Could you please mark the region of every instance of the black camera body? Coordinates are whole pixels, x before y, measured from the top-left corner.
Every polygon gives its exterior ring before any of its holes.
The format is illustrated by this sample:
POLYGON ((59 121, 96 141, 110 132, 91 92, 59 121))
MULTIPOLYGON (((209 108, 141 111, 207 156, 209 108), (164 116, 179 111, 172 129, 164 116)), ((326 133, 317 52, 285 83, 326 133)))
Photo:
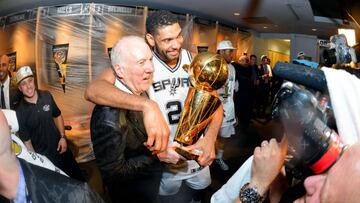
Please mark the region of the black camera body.
POLYGON ((302 179, 311 174, 321 174, 328 170, 336 161, 340 156, 344 148, 344 144, 336 132, 336 125, 328 95, 306 89, 292 82, 285 82, 275 97, 272 108, 272 117, 280 121, 289 141, 289 147, 288 154, 293 157, 286 165, 294 170, 292 172, 298 179, 302 179))

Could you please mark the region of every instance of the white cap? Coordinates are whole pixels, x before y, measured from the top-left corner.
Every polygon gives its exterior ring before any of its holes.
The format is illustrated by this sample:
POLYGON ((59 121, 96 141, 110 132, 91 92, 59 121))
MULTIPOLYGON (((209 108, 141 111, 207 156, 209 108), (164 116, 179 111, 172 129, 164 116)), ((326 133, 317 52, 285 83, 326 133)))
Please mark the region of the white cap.
POLYGON ((28 66, 24 66, 20 68, 16 73, 16 79, 18 85, 23 79, 24 79, 28 77, 33 76, 33 73, 30 67, 28 66))
POLYGON ((306 56, 305 52, 302 51, 297 54, 297 58, 301 57, 302 56, 306 56))
POLYGON ((265 55, 262 55, 261 58, 262 61, 263 59, 264 58, 269 58, 265 55))
POLYGON ((226 40, 224 40, 220 42, 217 46, 217 50, 222 50, 233 49, 237 49, 235 48, 234 48, 231 42, 232 41, 226 40))

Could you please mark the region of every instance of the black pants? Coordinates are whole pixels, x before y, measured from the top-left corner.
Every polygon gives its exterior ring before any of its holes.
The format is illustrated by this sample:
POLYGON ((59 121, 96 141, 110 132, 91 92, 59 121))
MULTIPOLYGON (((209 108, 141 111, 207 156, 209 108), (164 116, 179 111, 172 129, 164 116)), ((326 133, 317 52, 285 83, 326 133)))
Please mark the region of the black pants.
POLYGON ((161 174, 156 174, 153 176, 149 176, 145 177, 140 175, 136 177, 131 178, 127 177, 123 180, 103 181, 109 193, 112 203, 148 203, 155 202, 158 196, 161 174))
POLYGON ((48 157, 56 166, 62 170, 68 175, 72 178, 80 181, 85 182, 85 180, 78 165, 73 156, 72 152, 69 150, 58 156, 54 159, 54 158, 51 159, 48 157))

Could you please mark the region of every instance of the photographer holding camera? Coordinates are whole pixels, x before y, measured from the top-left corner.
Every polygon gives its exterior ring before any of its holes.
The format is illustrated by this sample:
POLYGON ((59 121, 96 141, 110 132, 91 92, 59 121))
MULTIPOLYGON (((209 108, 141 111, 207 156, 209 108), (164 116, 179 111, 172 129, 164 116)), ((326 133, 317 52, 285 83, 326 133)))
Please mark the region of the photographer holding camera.
MULTIPOLYGON (((360 155, 360 143, 356 143, 348 148, 326 174, 310 176, 305 179, 304 185, 306 192, 304 196, 296 200, 295 203, 308 202, 348 202, 346 203, 357 202, 360 198, 360 194, 357 189, 360 185, 360 172, 358 168, 360 165, 360 161, 358 158, 360 155), (347 178, 349 173, 351 174, 352 178, 347 178)), ((260 202, 264 200, 264 196, 279 173, 284 161, 284 153, 285 148, 281 148, 277 142, 273 139, 270 142, 264 141, 261 146, 256 148, 254 154, 251 171, 252 173, 250 181, 244 185, 234 199, 235 202, 260 202)), ((221 192, 226 186, 225 184, 218 192, 214 194, 211 200, 213 202, 232 202, 233 199, 220 197, 221 192)), ((238 173, 237 171, 232 178, 226 183, 238 181, 242 177, 235 177, 238 173)), ((274 198, 269 197, 271 201, 274 198)))
MULTIPOLYGON (((231 202, 235 200, 243 202, 262 202, 268 190, 270 202, 291 202, 298 198, 297 202, 356 202, 360 197, 357 187, 360 183, 357 178, 360 174, 357 168, 360 162, 356 160, 360 152, 360 145, 357 140, 360 135, 360 109, 358 105, 360 98, 360 80, 346 71, 327 68, 316 70, 303 66, 292 64, 278 63, 274 70, 274 74, 287 80, 302 84, 302 87, 292 83, 284 83, 273 102, 273 115, 279 119, 289 140, 288 154, 293 156, 291 160, 284 161, 283 154, 283 145, 278 145, 275 141, 263 142, 260 147, 256 148, 253 156, 248 159, 225 185, 212 196, 212 202, 231 202), (303 197, 299 198, 299 194, 292 193, 293 197, 280 198, 286 188, 286 184, 275 181, 284 163, 292 170, 288 170, 287 176, 291 175, 296 178, 296 172, 300 172, 300 182, 304 179, 304 186, 303 197), (348 179, 343 175, 351 174, 354 178, 348 179), (310 88, 309 91, 303 87, 310 88), (340 137, 335 133, 339 132, 340 137), (305 166, 299 168, 295 166, 305 166), (272 184, 277 185, 272 188, 272 184)), ((350 63, 338 57, 337 64, 350 63)), ((358 58, 350 58, 354 62, 358 58)))
POLYGON ((327 67, 332 67, 338 69, 342 69, 354 75, 360 79, 360 68, 359 64, 360 56, 360 43, 357 44, 352 47, 348 46, 345 35, 341 34, 342 35, 335 35, 330 38, 330 45, 329 49, 325 49, 321 54, 320 63, 324 64, 327 67))

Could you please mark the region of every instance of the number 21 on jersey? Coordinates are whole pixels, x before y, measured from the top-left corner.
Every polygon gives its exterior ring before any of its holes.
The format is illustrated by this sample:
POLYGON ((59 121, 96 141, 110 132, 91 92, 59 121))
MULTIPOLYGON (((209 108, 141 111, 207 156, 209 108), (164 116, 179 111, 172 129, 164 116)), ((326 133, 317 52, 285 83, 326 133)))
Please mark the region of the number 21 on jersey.
POLYGON ((169 123, 170 124, 177 124, 179 122, 180 116, 182 109, 182 105, 180 101, 171 101, 166 104, 167 115, 169 123))

